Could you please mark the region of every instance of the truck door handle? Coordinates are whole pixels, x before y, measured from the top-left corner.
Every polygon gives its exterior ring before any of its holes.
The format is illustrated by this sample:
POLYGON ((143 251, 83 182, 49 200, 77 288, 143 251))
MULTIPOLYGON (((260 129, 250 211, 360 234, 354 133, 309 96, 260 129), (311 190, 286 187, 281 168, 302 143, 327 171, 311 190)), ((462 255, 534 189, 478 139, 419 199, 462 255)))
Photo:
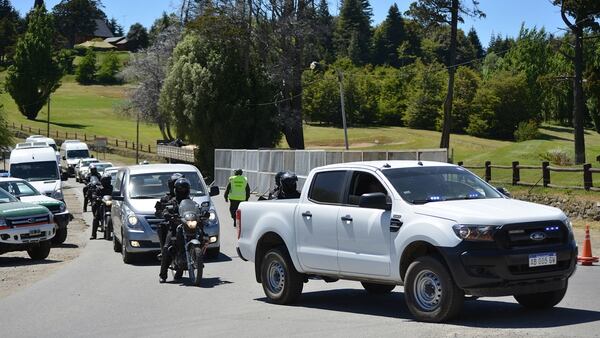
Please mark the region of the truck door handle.
POLYGON ((398 232, 403 224, 403 222, 398 219, 394 218, 393 217, 390 221, 390 231, 393 232, 398 232))
POLYGON ((353 220, 353 218, 349 215, 345 215, 347 216, 342 216, 341 219, 342 221, 347 222, 352 222, 353 220))
POLYGON ((310 218, 312 217, 312 213, 309 211, 305 211, 307 212, 304 212, 301 214, 303 217, 310 218))

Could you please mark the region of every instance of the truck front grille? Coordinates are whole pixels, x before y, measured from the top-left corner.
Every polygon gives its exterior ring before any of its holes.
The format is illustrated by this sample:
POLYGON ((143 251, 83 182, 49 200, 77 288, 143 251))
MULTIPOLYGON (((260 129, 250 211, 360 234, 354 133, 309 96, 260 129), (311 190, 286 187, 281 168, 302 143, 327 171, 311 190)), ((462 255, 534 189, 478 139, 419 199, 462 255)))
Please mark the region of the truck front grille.
POLYGON ((147 215, 143 217, 145 218, 145 219, 153 230, 156 231, 160 223, 164 221, 164 220, 153 215, 147 215))
POLYGON ((14 218, 7 218, 6 223, 7 221, 7 226, 12 227, 17 227, 30 226, 35 224, 44 223, 48 223, 49 221, 49 216, 47 215, 35 215, 37 216, 33 216, 14 218))
POLYGON ((498 232, 495 237, 500 246, 504 248, 511 249, 548 246, 565 244, 568 240, 568 230, 564 224, 560 221, 543 221, 539 222, 535 222, 504 225, 498 232))

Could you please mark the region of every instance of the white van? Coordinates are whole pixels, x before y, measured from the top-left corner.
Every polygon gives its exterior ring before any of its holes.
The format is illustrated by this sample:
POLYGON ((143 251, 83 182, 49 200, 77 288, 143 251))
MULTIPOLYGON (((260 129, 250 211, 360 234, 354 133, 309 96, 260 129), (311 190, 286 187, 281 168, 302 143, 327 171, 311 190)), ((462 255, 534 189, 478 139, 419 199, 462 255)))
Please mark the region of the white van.
POLYGON ((32 135, 26 139, 25 142, 35 142, 33 143, 41 142, 46 142, 49 146, 53 148, 56 154, 57 158, 57 159, 60 163, 60 154, 56 143, 54 139, 47 137, 39 135, 32 135))
POLYGON ((60 171, 55 152, 51 147, 45 146, 35 146, 33 145, 29 147, 23 146, 13 150, 10 156, 10 165, 9 170, 10 176, 25 179, 40 192, 45 195, 58 200, 64 201, 62 190, 62 180, 66 180, 67 176, 61 176, 60 171))
POLYGON ((63 143, 60 150, 60 154, 62 158, 62 165, 63 171, 67 172, 69 176, 74 176, 75 172, 74 168, 81 158, 89 158, 90 156, 89 150, 87 144, 77 140, 68 140, 63 143))

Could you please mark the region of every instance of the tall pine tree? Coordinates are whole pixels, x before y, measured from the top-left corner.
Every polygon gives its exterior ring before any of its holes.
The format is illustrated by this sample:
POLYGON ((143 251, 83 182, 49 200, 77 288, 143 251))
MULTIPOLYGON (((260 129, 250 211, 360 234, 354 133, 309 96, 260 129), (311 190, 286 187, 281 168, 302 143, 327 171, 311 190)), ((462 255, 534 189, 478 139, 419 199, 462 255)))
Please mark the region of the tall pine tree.
POLYGON ((467 38, 475 50, 476 56, 479 60, 485 56, 485 52, 483 48, 479 38, 476 31, 472 26, 470 30, 468 33, 467 38))
POLYGON ((387 17, 375 31, 373 39, 373 62, 380 65, 385 64, 396 67, 400 66, 398 50, 402 43, 407 40, 403 19, 397 5, 394 3, 389 9, 387 17))
POLYGON ((333 44, 333 37, 334 25, 333 18, 329 11, 328 0, 320 0, 316 10, 317 30, 317 37, 318 41, 317 52, 319 58, 329 63, 333 62, 335 57, 335 52, 333 44))
POLYGON ((350 57, 355 64, 365 64, 369 62, 371 39, 371 25, 372 9, 368 0, 343 0, 336 29, 336 37, 335 35, 337 55, 350 57))

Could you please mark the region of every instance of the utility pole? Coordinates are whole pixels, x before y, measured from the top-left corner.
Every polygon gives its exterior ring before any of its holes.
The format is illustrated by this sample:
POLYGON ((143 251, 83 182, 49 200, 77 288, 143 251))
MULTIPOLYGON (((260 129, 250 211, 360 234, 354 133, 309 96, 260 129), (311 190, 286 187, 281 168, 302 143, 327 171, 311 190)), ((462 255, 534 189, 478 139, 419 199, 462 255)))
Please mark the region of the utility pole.
POLYGON ((50 105, 51 101, 50 96, 48 96, 47 109, 47 137, 50 138, 50 105))
POLYGON ((137 112, 136 131, 136 164, 139 164, 139 111, 137 112))
POLYGON ((345 148, 347 150, 349 150, 347 127, 345 108, 345 101, 343 83, 343 74, 339 69, 338 72, 338 77, 340 89, 341 110, 342 112, 342 120, 344 132, 345 148))

